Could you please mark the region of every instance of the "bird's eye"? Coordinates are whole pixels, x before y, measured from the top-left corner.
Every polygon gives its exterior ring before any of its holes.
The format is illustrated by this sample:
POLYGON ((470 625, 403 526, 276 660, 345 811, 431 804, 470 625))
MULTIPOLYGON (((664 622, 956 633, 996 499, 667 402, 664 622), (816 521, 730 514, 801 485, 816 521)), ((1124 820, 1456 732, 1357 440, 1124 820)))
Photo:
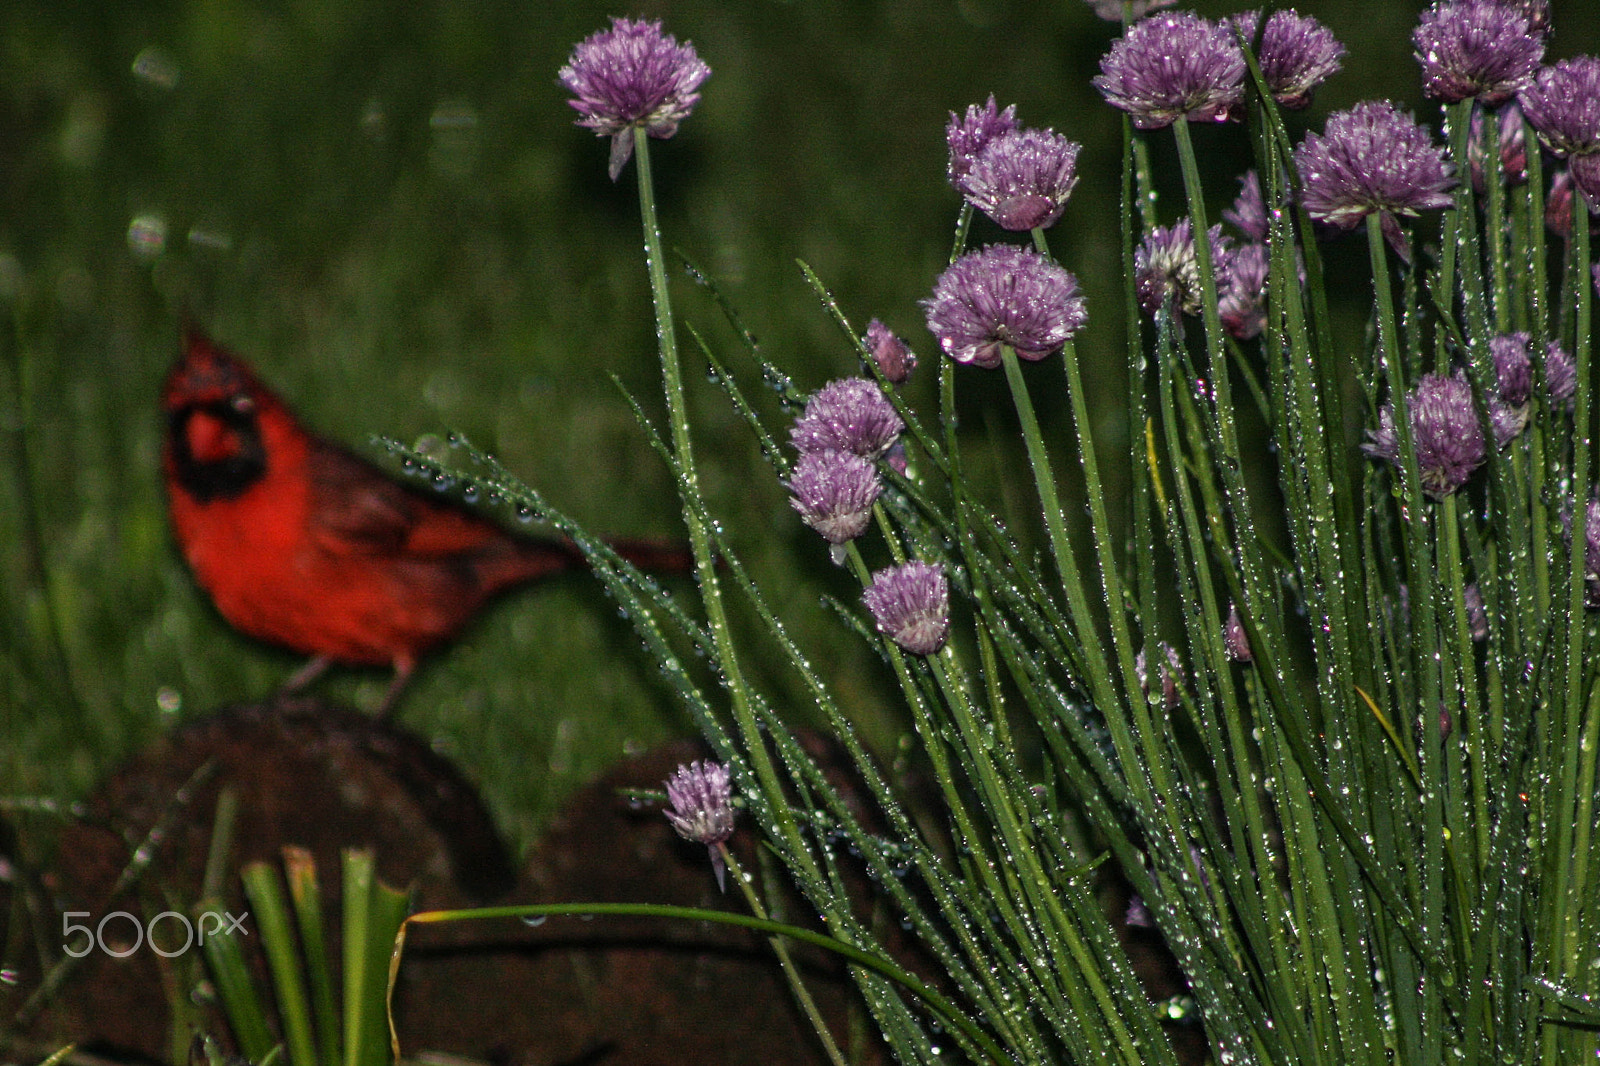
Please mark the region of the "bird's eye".
POLYGON ((231 406, 237 413, 246 414, 252 412, 255 408, 254 400, 248 395, 241 394, 232 398, 231 402, 231 406))

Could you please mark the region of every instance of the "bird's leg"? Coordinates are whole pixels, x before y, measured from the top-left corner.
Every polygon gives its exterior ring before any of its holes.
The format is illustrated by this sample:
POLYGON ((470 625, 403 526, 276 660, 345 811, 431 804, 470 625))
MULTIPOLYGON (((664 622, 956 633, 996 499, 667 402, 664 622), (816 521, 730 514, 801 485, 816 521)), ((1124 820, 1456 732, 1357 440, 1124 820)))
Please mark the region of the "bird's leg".
POLYGON ((378 709, 378 717, 386 719, 392 716, 398 703, 399 697, 409 681, 415 668, 415 660, 409 657, 398 657, 394 662, 395 674, 378 709))
POLYGON ((333 662, 329 656, 315 656, 287 679, 279 691, 283 694, 293 694, 301 691, 321 676, 333 662))

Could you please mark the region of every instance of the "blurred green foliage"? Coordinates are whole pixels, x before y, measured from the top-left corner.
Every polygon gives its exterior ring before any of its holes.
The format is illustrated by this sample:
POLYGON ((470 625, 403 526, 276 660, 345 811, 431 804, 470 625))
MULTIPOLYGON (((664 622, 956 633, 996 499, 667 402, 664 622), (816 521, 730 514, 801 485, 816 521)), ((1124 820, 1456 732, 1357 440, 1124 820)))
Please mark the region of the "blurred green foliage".
MULTIPOLYGON (((935 355, 917 307, 947 256, 957 200, 944 181, 944 116, 993 92, 1031 125, 1049 125, 1085 142, 1080 184, 1051 248, 1084 281, 1092 316, 1081 346, 1105 389, 1120 390, 1124 371, 1115 225, 1120 121, 1088 84, 1115 31, 1077 0, 832 0, 605 4, 350 0, 111 4, 18 0, 0 12, 0 581, 0 769, 7 791, 75 795, 173 721, 272 692, 296 662, 231 633, 192 585, 165 532, 156 397, 185 313, 250 360, 316 429, 374 455, 369 438, 461 431, 598 532, 680 537, 672 488, 608 374, 660 412, 655 351, 632 180, 605 180, 606 143, 575 127, 554 76, 573 45, 614 14, 660 16, 714 68, 699 110, 656 155, 666 239, 718 279, 771 359, 804 391, 852 369, 852 358, 793 263, 810 262, 860 328, 875 314, 911 340, 924 360, 912 397, 927 410, 935 355)), ((614 609, 583 576, 509 597, 455 646, 429 660, 402 702, 402 718, 460 761, 513 833, 524 842, 568 789, 624 753, 691 730, 614 609)), ((848 592, 713 388, 694 395, 708 493, 783 609, 856 700, 873 742, 892 746, 896 724, 881 717, 876 666, 819 608, 820 592, 848 592)), ((1298 5, 1327 22, 1350 48, 1349 62, 1302 124, 1371 95, 1421 104, 1408 36, 1420 5, 1322 0, 1298 5)), ((681 278, 679 311, 753 382, 758 376, 713 306, 681 278)), ((1197 129, 1217 206, 1232 200, 1245 139, 1197 129)), ((1010 424, 1001 381, 970 375, 962 423, 975 436, 1010 424)), ((1577 3, 1557 11, 1552 58, 1593 49, 1600 30, 1577 3)), ((322 691, 371 705, 387 679, 376 672, 343 672, 322 691)), ((997 506, 1027 487, 1009 451, 990 461, 997 506)), ((1110 401, 1096 406, 1111 455, 1125 428, 1110 401)), ((1179 180, 1157 147, 1170 214, 1179 180)))

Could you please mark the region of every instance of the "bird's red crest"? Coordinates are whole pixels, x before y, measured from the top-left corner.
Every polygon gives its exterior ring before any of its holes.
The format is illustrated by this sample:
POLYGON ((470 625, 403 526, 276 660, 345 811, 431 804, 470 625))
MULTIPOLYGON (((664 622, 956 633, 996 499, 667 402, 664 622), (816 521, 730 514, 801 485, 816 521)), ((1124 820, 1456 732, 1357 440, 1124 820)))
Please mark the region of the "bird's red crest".
POLYGON ((169 412, 187 405, 221 401, 261 390, 261 386, 242 363, 196 330, 186 331, 184 343, 185 355, 169 375, 163 395, 164 405, 169 412))

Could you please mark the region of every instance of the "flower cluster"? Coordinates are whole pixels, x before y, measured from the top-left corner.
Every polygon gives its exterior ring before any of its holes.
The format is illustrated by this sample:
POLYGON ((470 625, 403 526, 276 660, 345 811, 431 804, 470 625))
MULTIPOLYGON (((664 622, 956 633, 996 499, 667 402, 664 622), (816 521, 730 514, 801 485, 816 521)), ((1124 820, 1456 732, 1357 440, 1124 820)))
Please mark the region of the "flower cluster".
POLYGON ((1269 225, 1265 203, 1258 175, 1254 170, 1250 170, 1240 177, 1240 192, 1231 206, 1222 211, 1222 219, 1235 227, 1248 241, 1263 242, 1268 239, 1269 225))
MULTIPOLYGON (((1463 373, 1451 375, 1426 374, 1406 397, 1411 435, 1423 491, 1441 500, 1458 490, 1485 459, 1488 452, 1470 387, 1463 373)), ((1398 468, 1402 465, 1392 403, 1381 408, 1378 430, 1369 431, 1369 441, 1362 450, 1371 457, 1386 460, 1398 468)))
MULTIPOLYGON (((1145 313, 1153 315, 1165 308, 1175 307, 1193 316, 1201 312, 1203 296, 1198 255, 1191 220, 1185 217, 1170 227, 1155 227, 1145 237, 1135 252, 1135 283, 1140 306, 1145 313)), ((1219 225, 1208 230, 1214 274, 1219 290, 1229 269, 1233 253, 1230 244, 1223 236, 1219 225)))
POLYGON ((999 111, 992 94, 985 105, 970 105, 963 117, 951 112, 945 133, 949 152, 948 173, 952 185, 970 203, 1008 231, 1023 231, 1052 226, 1059 218, 1076 181, 1076 159, 1081 146, 1052 130, 1021 129, 1015 118, 1015 104, 999 111))
POLYGON ((1181 119, 1224 122, 1243 99, 1246 63, 1231 29, 1188 12, 1174 12, 1151 17, 1130 25, 1101 62, 1101 73, 1092 82, 1110 104, 1128 113, 1134 125, 1144 129, 1165 127, 1181 119))
POLYGON ((1488 122, 1493 120, 1500 168, 1505 184, 1518 185, 1527 181, 1527 143, 1522 111, 1514 100, 1491 112, 1479 107, 1474 107, 1471 120, 1467 155, 1473 190, 1481 196, 1486 192, 1487 137, 1488 122))
POLYGON ((862 598, 881 632, 905 651, 918 656, 932 655, 942 648, 949 635, 949 605, 948 582, 941 566, 912 560, 903 565, 876 571, 862 598))
POLYGON ((1247 663, 1253 661, 1253 652, 1236 603, 1230 603, 1229 613, 1224 623, 1224 644, 1229 658, 1237 662, 1247 663))
POLYGON ((1222 218, 1243 238, 1243 242, 1232 246, 1218 260, 1220 264, 1217 280, 1219 318, 1224 329, 1237 340, 1249 340, 1259 335, 1265 327, 1267 290, 1270 271, 1269 221, 1265 202, 1257 172, 1250 170, 1241 176, 1239 193, 1231 206, 1222 211, 1222 218))
POLYGON ((1270 267, 1270 251, 1266 244, 1252 242, 1236 248, 1228 258, 1226 272, 1219 280, 1219 318, 1224 329, 1237 340, 1248 340, 1260 335, 1266 324, 1266 293, 1270 267))
POLYGON ((860 377, 835 380, 814 393, 791 429, 791 442, 801 456, 790 473, 791 504, 804 521, 834 546, 835 561, 841 561, 842 546, 864 532, 881 489, 875 462, 893 447, 904 428, 903 421, 875 382, 860 377))
POLYGON ((803 454, 790 472, 788 487, 792 495, 791 504, 805 522, 837 549, 863 533, 870 521, 872 509, 881 491, 876 468, 870 460, 848 452, 827 451, 803 454))
POLYGON ((1076 158, 1081 146, 1052 130, 1010 130, 990 140, 970 163, 958 188, 970 203, 1007 230, 1022 231, 1052 226, 1060 217, 1076 181, 1076 158))
MULTIPOLYGON (((1589 607, 1600 607, 1600 500, 1591 499, 1586 508, 1584 521, 1585 557, 1584 575, 1586 584, 1586 602, 1589 607)), ((1571 521, 1570 516, 1567 520, 1569 528, 1569 539, 1571 521)))
POLYGON ((1546 348, 1546 357, 1543 369, 1546 394, 1552 408, 1571 410, 1574 404, 1577 380, 1576 367, 1571 355, 1556 342, 1550 342, 1546 348))
POLYGON ((609 173, 614 181, 633 154, 633 128, 643 128, 652 138, 670 138, 699 101, 699 87, 711 73, 709 67, 699 59, 692 45, 679 45, 673 36, 663 34, 660 23, 613 18, 611 29, 598 32, 576 46, 568 62, 558 73, 559 82, 575 96, 569 102, 582 116, 576 124, 595 130, 597 135, 612 137, 609 173))
POLYGON ((855 377, 836 380, 825 385, 810 397, 801 416, 797 418, 790 432, 791 444, 803 455, 833 451, 853 453, 870 460, 878 459, 887 452, 904 429, 903 421, 876 383, 864 378, 855 377))
POLYGON ((1450 0, 1436 4, 1425 13, 1413 34, 1416 59, 1423 69, 1425 93, 1449 104, 1474 97, 1487 106, 1496 106, 1530 85, 1544 54, 1544 38, 1532 31, 1526 14, 1497 0, 1450 0))
POLYGON ((1329 30, 1316 20, 1289 10, 1273 11, 1262 28, 1260 10, 1255 10, 1232 16, 1229 21, 1235 26, 1246 43, 1254 43, 1259 31, 1260 41, 1256 54, 1266 88, 1281 107, 1295 111, 1309 106, 1315 88, 1341 69, 1345 49, 1329 30))
POLYGON ((947 174, 950 182, 958 191, 962 191, 966 176, 976 159, 990 142, 1001 135, 1018 129, 1015 104, 999 110, 992 94, 984 105, 970 105, 962 117, 951 112, 946 129, 948 156, 947 174))
POLYGON ((1094 84, 1111 104, 1129 113, 1135 125, 1147 129, 1167 126, 1181 118, 1197 121, 1221 121, 1236 116, 1243 101, 1247 65, 1238 40, 1254 45, 1266 88, 1282 108, 1297 109, 1308 106, 1314 89, 1340 69, 1344 48, 1327 28, 1316 20, 1288 10, 1274 12, 1263 24, 1260 10, 1252 10, 1217 23, 1185 11, 1134 23, 1106 56, 1094 84))
POLYGON ((1559 62, 1538 71, 1531 84, 1521 90, 1519 98, 1524 114, 1546 146, 1559 155, 1578 155, 1600 151, 1600 57, 1581 56, 1559 62))
MULTIPOLYGON (((1176 709, 1180 704, 1182 696, 1181 683, 1184 675, 1181 660, 1173 646, 1163 642, 1157 646, 1164 659, 1158 670, 1161 705, 1168 710, 1176 709)), ((1145 653, 1142 649, 1135 656, 1134 667, 1136 676, 1142 690, 1149 696, 1152 688, 1145 653)))
POLYGON ((1544 144, 1553 152, 1568 159, 1568 168, 1573 184, 1592 210, 1600 210, 1600 58, 1581 56, 1540 69, 1532 84, 1521 90, 1518 98, 1525 116, 1544 144))
POLYGON ((720 762, 698 760, 686 765, 681 765, 665 783, 668 805, 664 813, 676 832, 684 839, 707 846, 719 889, 725 890, 725 867, 721 848, 732 835, 734 828, 734 813, 731 801, 731 785, 728 767, 720 762))
POLYGON ((992 368, 1001 365, 1001 346, 1010 346, 1021 359, 1039 360, 1059 350, 1083 325, 1088 315, 1074 275, 1034 251, 1010 245, 993 245, 962 257, 945 270, 936 283, 932 297, 922 301, 929 329, 938 340, 942 351, 957 362, 992 368))
MULTIPOLYGON (((1587 200, 1576 192, 1571 171, 1565 167, 1558 169, 1552 179, 1545 200, 1545 224, 1550 231, 1565 241, 1569 241, 1574 237, 1573 222, 1573 210, 1575 197, 1580 203, 1587 204, 1587 200)), ((1597 228, 1592 213, 1585 211, 1583 216, 1588 218, 1590 234, 1595 235, 1597 228)))
POLYGON ((869 323, 863 343, 880 373, 892 384, 899 385, 907 381, 917 365, 916 357, 904 340, 891 331, 879 320, 874 318, 869 323))
POLYGON ((1531 337, 1525 331, 1495 336, 1489 343, 1496 374, 1496 389, 1489 402, 1490 421, 1497 447, 1503 447, 1523 432, 1529 416, 1532 380, 1531 337))
POLYGON ((1386 101, 1368 101, 1328 117, 1324 134, 1308 133, 1293 155, 1303 183, 1301 201, 1312 218, 1343 229, 1353 228, 1369 215, 1416 215, 1419 211, 1449 206, 1451 199, 1447 192, 1455 183, 1443 149, 1435 143, 1429 131, 1386 101))

